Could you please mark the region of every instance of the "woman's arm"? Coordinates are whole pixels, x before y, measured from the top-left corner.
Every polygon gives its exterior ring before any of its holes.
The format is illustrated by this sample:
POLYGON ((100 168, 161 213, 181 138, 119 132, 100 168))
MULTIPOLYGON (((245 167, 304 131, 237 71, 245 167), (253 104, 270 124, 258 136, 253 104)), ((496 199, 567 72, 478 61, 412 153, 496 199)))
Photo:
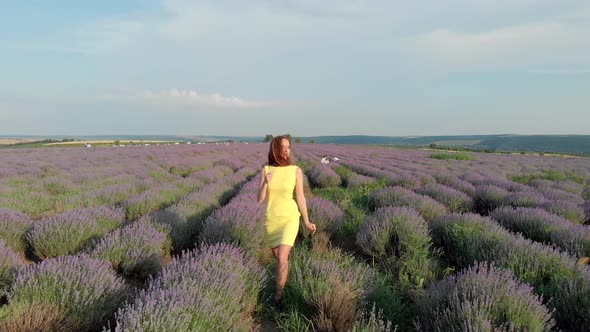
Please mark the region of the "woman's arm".
POLYGON ((259 189, 257 197, 258 202, 261 203, 266 199, 268 187, 268 183, 271 179, 272 178, 272 174, 270 173, 266 174, 265 169, 264 167, 261 172, 260 182, 259 189))
POLYGON ((316 225, 310 222, 308 217, 306 199, 304 195, 303 186, 303 174, 301 169, 297 167, 296 176, 296 199, 299 210, 303 218, 304 223, 307 229, 311 231, 313 235, 316 231, 316 225))

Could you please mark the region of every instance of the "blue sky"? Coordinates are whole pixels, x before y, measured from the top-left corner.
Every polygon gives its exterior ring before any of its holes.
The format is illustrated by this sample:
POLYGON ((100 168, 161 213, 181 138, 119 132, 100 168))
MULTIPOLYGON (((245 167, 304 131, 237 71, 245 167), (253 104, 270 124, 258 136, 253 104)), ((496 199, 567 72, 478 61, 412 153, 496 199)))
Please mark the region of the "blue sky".
POLYGON ((178 134, 183 135, 231 135, 258 136, 288 132, 296 136, 361 134, 397 136, 471 134, 590 134, 590 1, 485 0, 403 1, 296 0, 136 1, 55 1, 2 1, 0 21, 0 135, 178 134))

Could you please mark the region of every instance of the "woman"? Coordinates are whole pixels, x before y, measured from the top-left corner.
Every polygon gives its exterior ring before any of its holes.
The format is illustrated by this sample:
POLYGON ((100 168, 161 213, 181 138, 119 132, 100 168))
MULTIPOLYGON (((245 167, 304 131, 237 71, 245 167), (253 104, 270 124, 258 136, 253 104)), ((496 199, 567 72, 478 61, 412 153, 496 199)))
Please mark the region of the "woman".
POLYGON ((277 136, 271 141, 268 157, 268 164, 261 170, 261 178, 258 195, 258 202, 262 203, 267 198, 265 225, 266 242, 270 246, 277 262, 275 302, 281 304, 288 273, 288 258, 299 228, 299 220, 301 215, 307 229, 314 234, 316 230, 316 225, 310 222, 308 217, 306 201, 303 190, 303 174, 300 168, 290 162, 290 140, 285 136, 277 136), (296 203, 293 197, 294 189, 296 194, 296 203))

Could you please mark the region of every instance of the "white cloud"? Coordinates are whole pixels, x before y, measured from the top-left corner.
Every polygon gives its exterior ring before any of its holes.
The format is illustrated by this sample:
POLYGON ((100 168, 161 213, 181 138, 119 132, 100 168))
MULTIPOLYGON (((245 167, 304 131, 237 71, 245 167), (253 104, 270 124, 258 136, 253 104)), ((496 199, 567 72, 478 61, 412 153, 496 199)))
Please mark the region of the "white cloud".
POLYGON ((439 64, 462 66, 518 67, 523 66, 556 65, 582 65, 590 63, 588 55, 590 51, 590 24, 544 23, 531 23, 522 25, 508 26, 482 32, 465 32, 448 29, 439 29, 418 35, 402 40, 402 46, 405 50, 439 64))
POLYGON ((219 109, 260 109, 274 107, 279 105, 279 103, 264 101, 254 101, 232 96, 225 96, 219 93, 207 94, 202 94, 193 90, 180 90, 172 87, 171 89, 159 91, 145 91, 136 95, 134 99, 150 103, 163 104, 173 106, 188 106, 197 109, 208 109, 212 108, 219 109))

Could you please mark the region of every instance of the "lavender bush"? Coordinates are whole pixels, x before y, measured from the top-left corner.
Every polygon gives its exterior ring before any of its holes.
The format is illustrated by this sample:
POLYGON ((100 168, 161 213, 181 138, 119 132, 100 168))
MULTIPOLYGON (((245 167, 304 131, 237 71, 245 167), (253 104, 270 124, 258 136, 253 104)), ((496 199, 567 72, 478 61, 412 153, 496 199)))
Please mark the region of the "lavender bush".
POLYGON ((25 234, 31 226, 33 222, 26 214, 4 208, 0 208, 0 240, 5 240, 5 245, 9 246, 14 250, 21 253, 24 253, 26 247, 25 234))
POLYGON ((206 219, 214 209, 219 207, 222 196, 234 193, 233 182, 210 183, 204 186, 199 190, 191 193, 183 197, 180 201, 165 209, 151 214, 150 217, 154 222, 170 226, 174 251, 179 252, 185 249, 193 247, 195 240, 202 229, 206 219))
POLYGON ((337 250, 330 250, 322 254, 316 254, 303 250, 294 251, 290 264, 289 279, 285 291, 285 297, 288 307, 307 306, 301 310, 311 310, 314 314, 312 321, 321 330, 344 331, 349 330, 358 316, 363 310, 363 301, 375 290, 375 272, 367 266, 356 262, 352 256, 346 255, 337 250))
POLYGON ((579 195, 569 192, 558 189, 552 188, 540 187, 542 188, 538 188, 538 191, 543 194, 544 197, 550 200, 555 201, 567 201, 572 203, 576 205, 584 204, 584 199, 579 195))
POLYGON ((349 188, 354 188, 358 187, 371 185, 378 181, 377 180, 377 179, 367 176, 355 173, 353 173, 347 178, 346 185, 349 188))
POLYGON ((572 327, 571 322, 576 321, 583 321, 590 323, 589 316, 582 314, 590 309, 586 306, 588 301, 572 292, 557 292, 572 280, 579 280, 578 284, 581 289, 590 289, 590 279, 587 278, 590 274, 585 274, 577 268, 575 258, 553 248, 526 239, 519 235, 512 234, 495 223, 492 219, 474 214, 454 214, 439 218, 430 224, 435 243, 445 248, 448 259, 461 269, 479 261, 487 261, 499 267, 509 269, 521 280, 530 284, 535 288, 536 292, 548 299, 553 297, 554 301, 548 303, 563 303, 564 307, 554 307, 557 311, 558 325, 562 328, 567 329, 572 327), (569 317, 565 312, 574 314, 569 317))
POLYGON ((342 181, 347 188, 353 188, 370 185, 374 184, 377 180, 376 178, 356 173, 348 168, 340 165, 336 166, 332 166, 332 168, 337 174, 341 176, 342 181))
POLYGON ((448 187, 440 184, 428 184, 424 186, 417 189, 416 192, 423 195, 429 196, 442 203, 449 208, 450 212, 470 212, 473 208, 473 200, 469 196, 462 192, 448 187))
POLYGON ((327 187, 337 186, 341 185, 341 177, 333 170, 329 166, 325 165, 316 165, 318 164, 312 166, 310 170, 306 173, 310 182, 313 186, 322 188, 327 187))
POLYGON ((486 215, 493 210, 501 205, 504 199, 509 193, 508 191, 500 187, 493 185, 484 185, 477 187, 473 198, 474 202, 474 210, 480 214, 486 215))
POLYGON ((368 196, 368 205, 369 209, 373 211, 381 207, 390 206, 394 206, 404 199, 408 197, 414 197, 415 193, 408 189, 400 187, 387 187, 378 189, 371 192, 368 196))
POLYGON ((311 221, 316 224, 318 231, 325 231, 333 235, 334 234, 339 231, 342 226, 344 214, 342 210, 337 205, 326 199, 319 197, 313 197, 307 200, 308 214, 311 221))
POLYGON ((117 331, 208 331, 218 330, 225 331, 238 331, 251 330, 253 326, 251 315, 256 305, 258 294, 266 281, 266 274, 256 261, 243 250, 228 244, 216 244, 185 252, 175 259, 155 278, 150 280, 147 289, 139 291, 134 301, 118 311, 116 317, 116 326, 110 330, 117 331))
POLYGON ((5 244, 4 240, 0 239, 0 299, 4 296, 6 291, 14 280, 14 276, 17 267, 24 265, 24 263, 16 253, 9 247, 5 244))
POLYGON ((167 234, 169 234, 169 225, 167 228, 163 225, 150 223, 145 221, 138 221, 120 229, 111 232, 100 241, 89 254, 89 256, 111 262, 114 269, 127 277, 132 277, 140 279, 144 279, 148 276, 157 273, 162 267, 164 257, 170 252, 171 242, 167 234))
POLYGON ((406 172, 399 173, 395 173, 389 174, 385 176, 388 186, 397 186, 402 187, 408 189, 415 189, 421 186, 422 182, 421 183, 421 178, 413 174, 406 172))
POLYGON ((383 318, 383 313, 379 309, 378 311, 374 305, 371 310, 363 313, 357 319, 354 323, 349 331, 352 332, 393 332, 397 330, 397 326, 393 327, 391 322, 383 318))
POLYGON ((590 326, 588 316, 588 308, 590 308, 590 281, 590 269, 586 267, 580 267, 580 275, 560 283, 557 288, 556 293, 560 295, 553 298, 553 307, 557 308, 556 315, 556 320, 563 322, 567 322, 566 329, 569 328, 569 330, 590 331, 590 326), (571 302, 576 303, 573 306, 571 302))
POLYGON ((27 239, 33 251, 39 258, 43 259, 75 253, 87 246, 93 241, 100 238, 123 222, 123 215, 121 210, 104 207, 96 207, 87 209, 83 208, 70 211, 54 217, 44 220, 35 223, 30 231, 27 235, 27 239))
POLYGON ((166 191, 162 190, 162 188, 158 188, 144 192, 139 195, 126 200, 122 205, 124 206, 127 219, 132 220, 137 220, 141 217, 157 210, 162 209, 172 204, 181 194, 174 191, 170 186, 166 191))
POLYGON ((424 218, 429 221, 447 213, 448 211, 445 206, 431 198, 426 196, 419 195, 410 190, 400 187, 386 187, 381 189, 375 190, 368 195, 368 206, 371 211, 380 207, 391 206, 403 207, 404 206, 412 207, 419 211, 424 218))
POLYGON ((419 298, 416 304, 417 310, 415 324, 417 331, 449 331, 458 329, 464 331, 552 331, 554 324, 550 311, 542 303, 542 299, 533 293, 532 287, 518 281, 510 271, 489 266, 485 263, 475 265, 448 279, 433 284, 424 295, 419 298))
POLYGON ((548 201, 542 194, 538 192, 513 192, 515 193, 510 193, 502 199, 501 205, 516 207, 540 207, 544 206, 548 201))
POLYGON ((427 283, 434 279, 435 275, 433 270, 434 264, 430 257, 431 240, 426 222, 422 216, 414 209, 405 207, 385 207, 377 210, 360 225, 356 238, 357 246, 365 253, 379 260, 395 279, 397 279, 404 288, 422 288, 427 283))
POLYGON ((56 317, 37 317, 50 322, 66 322, 77 331, 97 331, 103 322, 111 317, 116 309, 126 296, 127 288, 123 282, 110 267, 110 263, 83 256, 62 256, 55 259, 47 260, 20 270, 17 275, 13 286, 8 295, 8 305, 0 308, 0 326, 14 326, 17 321, 26 321, 23 315, 29 314, 28 307, 39 305, 46 308, 57 308, 51 312, 56 317))
POLYGON ((568 192, 579 195, 583 194, 585 188, 583 183, 580 183, 567 180, 563 180, 565 181, 554 181, 552 187, 554 188, 568 192))
POLYGON ((568 220, 554 214, 549 213, 541 209, 533 208, 500 208, 491 212, 490 216, 496 220, 503 226, 511 231, 521 233, 526 237, 532 240, 542 242, 548 244, 554 244, 573 255, 579 257, 590 256, 590 226, 573 224, 568 220))
POLYGON ((195 177, 202 181, 206 183, 213 183, 217 181, 225 176, 230 174, 234 172, 232 168, 227 166, 221 165, 219 166, 205 169, 191 174, 191 177, 195 177))
POLYGON ((262 247, 264 239, 264 206, 252 200, 248 202, 233 201, 212 213, 206 220, 199 238, 199 242, 211 244, 221 242, 232 243, 241 247, 251 254, 256 254, 262 247))
POLYGON ((445 174, 437 174, 434 176, 438 183, 442 184, 460 191, 466 194, 471 197, 475 195, 476 187, 467 181, 462 180, 457 177, 445 174))
POLYGON ((582 206, 577 205, 574 203, 567 201, 550 201, 542 207, 547 211, 559 215, 571 221, 571 222, 580 224, 584 222, 585 218, 585 214, 582 206))

